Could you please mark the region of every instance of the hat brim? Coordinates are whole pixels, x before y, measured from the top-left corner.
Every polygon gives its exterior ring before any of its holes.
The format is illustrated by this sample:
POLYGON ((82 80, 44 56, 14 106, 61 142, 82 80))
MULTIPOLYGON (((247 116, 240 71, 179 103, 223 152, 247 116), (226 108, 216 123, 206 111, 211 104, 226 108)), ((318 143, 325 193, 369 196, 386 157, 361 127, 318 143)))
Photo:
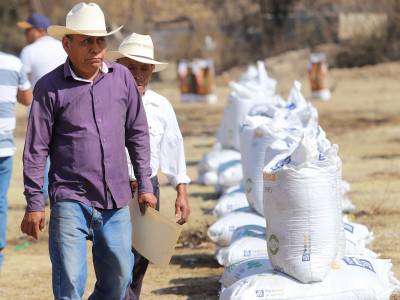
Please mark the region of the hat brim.
POLYGON ((155 66, 153 72, 159 72, 167 68, 168 64, 168 63, 164 62, 160 62, 152 59, 133 55, 125 54, 121 52, 117 51, 107 51, 105 55, 105 58, 109 60, 115 61, 120 58, 126 57, 138 62, 146 64, 151 64, 155 66))
POLYGON ((50 25, 47 29, 48 34, 54 38, 60 40, 66 35, 79 34, 89 36, 108 36, 113 34, 117 32, 123 28, 123 26, 121 26, 114 30, 110 32, 100 32, 93 31, 89 32, 85 31, 81 31, 70 29, 64 26, 54 25, 50 25))
POLYGON ((33 28, 33 25, 25 21, 19 21, 18 23, 17 21, 17 26, 22 29, 26 30, 27 29, 33 28))

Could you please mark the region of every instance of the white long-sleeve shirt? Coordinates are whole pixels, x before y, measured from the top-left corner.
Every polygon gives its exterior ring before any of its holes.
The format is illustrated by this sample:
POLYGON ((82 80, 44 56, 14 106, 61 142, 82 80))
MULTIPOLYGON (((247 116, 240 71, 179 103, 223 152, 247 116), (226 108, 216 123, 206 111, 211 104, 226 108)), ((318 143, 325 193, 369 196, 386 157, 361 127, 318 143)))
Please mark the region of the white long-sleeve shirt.
MULTIPOLYGON (((186 167, 183 140, 176 117, 175 113, 172 106, 168 100, 164 97, 151 90, 147 90, 142 98, 148 122, 150 138, 151 160, 152 177, 157 175, 159 170, 167 177, 171 185, 175 187, 182 183, 186 184, 190 182, 190 178, 186 175, 186 167)), ((132 180, 135 178, 128 152, 126 150, 128 165, 129 175, 132 180)))
POLYGON ((34 43, 30 44, 23 48, 20 57, 23 63, 23 68, 25 72, 28 76, 31 81, 33 87, 36 83, 42 76, 43 76, 65 62, 67 55, 63 48, 61 42, 51 37, 46 35, 37 39, 34 43))

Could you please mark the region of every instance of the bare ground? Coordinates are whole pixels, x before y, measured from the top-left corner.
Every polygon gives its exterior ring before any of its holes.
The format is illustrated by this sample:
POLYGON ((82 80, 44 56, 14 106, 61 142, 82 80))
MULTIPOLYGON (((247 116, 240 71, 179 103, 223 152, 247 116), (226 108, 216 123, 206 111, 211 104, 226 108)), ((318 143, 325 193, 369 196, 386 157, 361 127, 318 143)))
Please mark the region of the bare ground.
MULTIPOLYGON (((326 103, 314 102, 320 114, 320 122, 331 140, 340 145, 340 155, 343 161, 343 175, 351 184, 350 198, 357 206, 356 221, 367 225, 374 233, 376 238, 371 248, 383 257, 392 259, 396 275, 400 278, 400 145, 400 86, 398 82, 400 75, 400 63, 389 63, 381 65, 356 69, 331 70, 330 77, 334 91, 332 101, 326 103)), ((169 267, 165 268, 150 267, 148 271, 143 289, 143 299, 218 299, 218 279, 223 270, 213 258, 215 246, 207 240, 205 232, 214 219, 210 213, 217 197, 212 187, 204 187, 193 183, 190 187, 190 198, 192 210, 191 220, 185 229, 169 267)), ((51 271, 47 248, 47 231, 39 241, 35 242, 20 234, 19 226, 24 210, 24 201, 22 193, 22 174, 21 153, 23 146, 24 111, 19 109, 19 126, 17 132, 17 142, 19 149, 14 161, 14 171, 9 195, 8 246, 5 251, 6 261, 0 280, 0 299, 52 299, 51 288, 51 271)), ((201 156, 208 151, 215 141, 214 134, 218 125, 228 91, 224 83, 230 79, 230 73, 218 79, 219 87, 217 93, 221 102, 213 106, 202 104, 179 104, 176 84, 156 83, 153 88, 166 96, 173 102, 184 135, 188 168, 191 178, 196 179, 196 165, 201 156)), ((272 75, 278 80, 280 93, 286 97, 292 81, 297 78, 306 83, 304 54, 291 53, 268 61, 272 75)), ((174 191, 164 184, 161 189, 162 199, 162 211, 169 216, 173 216, 174 191)), ((94 274, 90 264, 85 299, 89 295, 94 283, 94 274)), ((308 96, 308 84, 305 84, 305 95, 308 96)), ((89 263, 92 257, 88 254, 89 263)))

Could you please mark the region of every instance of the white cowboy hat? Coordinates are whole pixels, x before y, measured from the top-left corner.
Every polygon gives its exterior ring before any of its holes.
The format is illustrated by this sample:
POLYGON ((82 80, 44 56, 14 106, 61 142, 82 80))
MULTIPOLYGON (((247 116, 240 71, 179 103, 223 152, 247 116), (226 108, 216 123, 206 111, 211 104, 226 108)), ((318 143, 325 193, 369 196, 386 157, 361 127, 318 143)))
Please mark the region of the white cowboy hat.
POLYGON ((144 35, 133 33, 125 39, 120 45, 117 51, 107 51, 104 57, 110 60, 116 60, 123 57, 126 57, 139 62, 146 64, 151 64, 156 66, 153 72, 158 72, 163 70, 167 67, 168 63, 158 61, 154 60, 154 47, 152 39, 150 35, 144 35))
POLYGON ((70 34, 79 34, 91 36, 107 36, 113 34, 121 29, 124 26, 120 26, 120 27, 108 33, 106 29, 105 19, 104 15, 100 7, 95 3, 86 3, 82 2, 75 5, 68 13, 66 17, 66 26, 53 25, 48 27, 47 31, 49 35, 57 39, 62 39, 63 36, 70 34))

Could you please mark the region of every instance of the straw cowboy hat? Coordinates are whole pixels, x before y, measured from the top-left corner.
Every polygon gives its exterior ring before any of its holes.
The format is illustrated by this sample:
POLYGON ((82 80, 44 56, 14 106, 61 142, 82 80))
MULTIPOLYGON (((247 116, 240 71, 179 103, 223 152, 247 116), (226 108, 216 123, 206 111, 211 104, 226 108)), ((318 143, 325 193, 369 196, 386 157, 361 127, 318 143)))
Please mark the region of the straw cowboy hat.
POLYGON ((126 57, 141 63, 155 65, 155 68, 153 72, 158 72, 163 70, 167 67, 168 63, 158 61, 154 60, 154 47, 152 39, 150 35, 144 35, 133 33, 125 39, 120 45, 117 51, 107 51, 105 58, 112 60, 116 60, 120 58, 126 57))
POLYGON ((86 3, 82 2, 75 5, 68 13, 66 17, 66 26, 62 26, 56 25, 49 26, 47 30, 49 35, 57 39, 62 39, 63 36, 70 34, 79 34, 91 36, 107 36, 113 34, 121 29, 124 26, 120 26, 120 27, 108 33, 106 29, 105 19, 104 15, 100 7, 95 3, 86 3))

